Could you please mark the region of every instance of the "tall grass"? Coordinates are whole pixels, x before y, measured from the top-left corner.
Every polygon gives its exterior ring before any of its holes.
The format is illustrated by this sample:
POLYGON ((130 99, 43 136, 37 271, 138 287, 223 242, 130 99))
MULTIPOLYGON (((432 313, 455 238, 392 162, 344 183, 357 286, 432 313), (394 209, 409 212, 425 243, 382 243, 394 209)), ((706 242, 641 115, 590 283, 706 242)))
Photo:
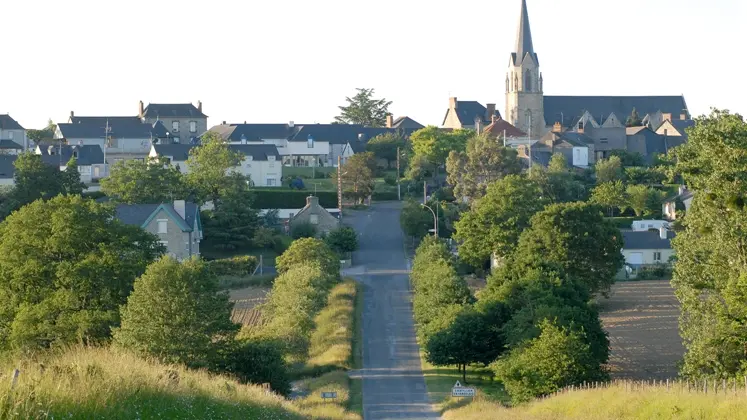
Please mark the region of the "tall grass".
POLYGON ((352 358, 353 329, 355 312, 356 284, 354 280, 347 279, 333 288, 329 293, 327 306, 319 312, 315 319, 315 328, 310 339, 309 358, 306 364, 306 369, 315 369, 322 368, 347 370, 351 368, 352 358))
POLYGON ((478 398, 474 401, 449 401, 444 419, 474 420, 490 418, 543 420, 568 419, 583 420, 616 419, 747 419, 747 398, 743 390, 736 395, 730 392, 718 394, 691 393, 681 389, 668 391, 665 386, 648 387, 641 390, 627 391, 624 385, 616 385, 609 388, 569 392, 513 408, 507 408, 483 398, 478 398))

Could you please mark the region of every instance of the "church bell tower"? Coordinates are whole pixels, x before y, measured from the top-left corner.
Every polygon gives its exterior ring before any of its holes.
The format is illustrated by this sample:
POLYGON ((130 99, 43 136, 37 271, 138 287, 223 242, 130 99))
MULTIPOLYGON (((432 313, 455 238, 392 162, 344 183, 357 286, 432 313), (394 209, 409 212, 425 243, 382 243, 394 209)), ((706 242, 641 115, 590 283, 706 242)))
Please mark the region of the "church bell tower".
POLYGON ((511 54, 506 79, 506 107, 504 116, 507 121, 523 131, 531 134, 531 138, 537 139, 546 133, 546 124, 544 120, 543 79, 539 67, 538 55, 534 52, 527 9, 526 0, 522 0, 515 50, 511 54))

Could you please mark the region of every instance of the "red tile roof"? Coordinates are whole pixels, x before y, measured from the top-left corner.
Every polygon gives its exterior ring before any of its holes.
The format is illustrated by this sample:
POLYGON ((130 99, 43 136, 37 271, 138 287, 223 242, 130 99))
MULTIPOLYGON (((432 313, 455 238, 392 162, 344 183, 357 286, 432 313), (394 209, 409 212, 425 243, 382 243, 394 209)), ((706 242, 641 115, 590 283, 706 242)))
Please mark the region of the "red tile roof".
POLYGON ((508 137, 525 137, 528 135, 505 120, 501 119, 497 119, 496 121, 485 127, 484 132, 496 137, 502 137, 505 130, 505 135, 508 137))

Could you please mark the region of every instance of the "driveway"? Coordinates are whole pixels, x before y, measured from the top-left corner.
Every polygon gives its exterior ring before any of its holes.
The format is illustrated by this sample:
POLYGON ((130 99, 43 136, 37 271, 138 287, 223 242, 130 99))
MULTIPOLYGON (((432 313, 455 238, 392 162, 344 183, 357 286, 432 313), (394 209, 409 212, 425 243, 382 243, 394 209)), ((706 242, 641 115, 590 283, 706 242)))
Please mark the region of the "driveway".
POLYGON ((401 203, 377 203, 368 211, 346 212, 343 223, 353 226, 359 234, 359 250, 354 256, 355 267, 349 271, 351 275, 364 285, 363 334, 363 368, 360 372, 363 385, 363 403, 364 419, 439 419, 429 400, 421 368, 418 345, 416 341, 408 277, 408 268, 405 260, 402 235, 399 223, 401 203))

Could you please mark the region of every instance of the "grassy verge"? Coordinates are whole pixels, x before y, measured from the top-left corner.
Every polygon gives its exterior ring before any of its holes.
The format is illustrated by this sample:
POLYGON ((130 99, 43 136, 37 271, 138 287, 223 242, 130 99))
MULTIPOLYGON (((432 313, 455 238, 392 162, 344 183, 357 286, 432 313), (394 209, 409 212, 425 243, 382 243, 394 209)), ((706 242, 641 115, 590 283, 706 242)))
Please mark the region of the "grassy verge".
POLYGON ((665 387, 653 387, 640 391, 626 391, 623 386, 614 386, 607 389, 586 390, 568 393, 513 408, 507 408, 484 399, 479 399, 469 404, 447 411, 444 415, 444 419, 479 420, 488 418, 550 420, 559 419, 593 420, 600 419, 727 419, 744 418, 739 413, 747 413, 747 401, 741 389, 739 395, 735 396, 731 394, 699 394, 676 390, 667 391, 665 387))
MULTIPOLYGON (((363 368, 363 340, 362 333, 363 297, 363 285, 360 283, 356 283, 356 291, 353 329, 353 336, 351 360, 351 365, 353 369, 358 370, 363 368)), ((363 414, 362 383, 362 379, 359 377, 354 379, 350 378, 350 393, 349 410, 362 416, 363 414)))

